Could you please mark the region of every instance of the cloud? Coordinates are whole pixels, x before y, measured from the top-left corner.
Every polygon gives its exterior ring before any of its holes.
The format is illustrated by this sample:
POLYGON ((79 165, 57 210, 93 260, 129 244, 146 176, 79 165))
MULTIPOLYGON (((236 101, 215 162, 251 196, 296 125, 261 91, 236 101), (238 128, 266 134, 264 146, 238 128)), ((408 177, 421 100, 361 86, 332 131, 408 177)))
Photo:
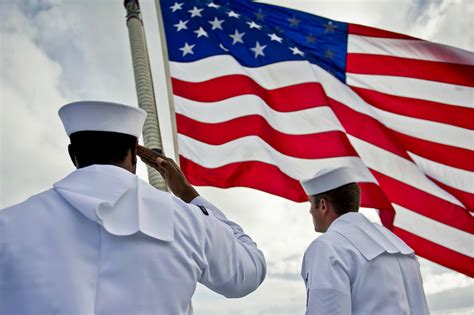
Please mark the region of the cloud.
POLYGON ((0 68, 1 100, 2 105, 0 137, 2 149, 0 168, 2 176, 0 191, 0 207, 12 204, 34 193, 48 188, 44 183, 44 178, 53 178, 58 179, 68 170, 66 157, 61 158, 65 151, 61 149, 64 145, 65 138, 61 138, 62 128, 56 114, 59 105, 67 101, 58 90, 59 80, 62 70, 61 65, 49 58, 37 44, 36 39, 39 32, 31 21, 16 5, 8 5, 3 3, 0 10, 9 14, 2 13, 0 35, 3 45, 10 49, 3 49, 0 68))
POLYGON ((474 3, 470 0, 460 0, 456 1, 450 0, 431 2, 426 11, 421 12, 417 19, 418 31, 420 37, 472 51, 474 51, 474 37, 471 30, 474 28, 474 19, 468 17, 474 16, 474 3))
MULTIPOLYGON (((2 54, 0 72, 1 87, 0 94, 2 106, 1 111, 0 139, 2 150, 0 157, 0 169, 2 180, 0 184, 0 209, 21 201, 31 195, 46 189, 73 169, 66 150, 68 141, 56 112, 60 106, 71 101, 87 99, 107 100, 133 104, 137 103, 124 9, 119 1, 114 7, 107 2, 89 2, 96 8, 92 11, 87 3, 52 1, 22 1, 18 3, 0 2, 0 35, 2 42, 2 54)), ((146 174, 142 165, 139 170, 140 174, 146 174)))
POLYGON ((227 299, 212 292, 199 284, 193 298, 193 303, 195 314, 220 315, 224 314, 231 315, 256 315, 260 314, 277 315, 304 314, 305 310, 306 297, 306 293, 304 285, 302 281, 295 281, 273 278, 267 278, 263 284, 253 293, 243 298, 237 299, 227 299))
POLYGON ((455 273, 448 269, 420 257, 419 259, 421 266, 421 271, 423 279, 425 292, 428 295, 433 295, 438 294, 441 292, 445 292, 449 290, 468 287, 468 286, 472 286, 472 279, 464 275, 459 273, 455 273))
POLYGON ((440 292, 435 294, 429 295, 427 298, 429 307, 433 315, 436 314, 446 314, 459 315, 466 314, 464 315, 472 314, 473 310, 474 286, 471 281, 470 285, 464 287, 458 288, 453 288, 452 290, 440 292))

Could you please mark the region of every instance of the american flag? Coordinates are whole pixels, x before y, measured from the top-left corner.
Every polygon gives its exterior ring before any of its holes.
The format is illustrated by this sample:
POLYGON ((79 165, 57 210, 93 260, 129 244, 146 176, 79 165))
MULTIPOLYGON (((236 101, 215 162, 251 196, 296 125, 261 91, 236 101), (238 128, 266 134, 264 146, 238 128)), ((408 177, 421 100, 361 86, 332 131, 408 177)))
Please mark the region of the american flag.
POLYGON ((474 205, 473 190, 473 147, 474 53, 383 30, 335 21, 295 10, 243 0, 233 1, 160 1, 167 43, 175 106, 181 167, 193 184, 225 188, 239 186, 250 187, 299 202, 306 201, 306 197, 298 181, 312 176, 323 167, 348 165, 357 170, 358 181, 362 190, 362 206, 378 209, 383 224, 409 244, 420 256, 473 277, 474 273, 473 218, 474 205))

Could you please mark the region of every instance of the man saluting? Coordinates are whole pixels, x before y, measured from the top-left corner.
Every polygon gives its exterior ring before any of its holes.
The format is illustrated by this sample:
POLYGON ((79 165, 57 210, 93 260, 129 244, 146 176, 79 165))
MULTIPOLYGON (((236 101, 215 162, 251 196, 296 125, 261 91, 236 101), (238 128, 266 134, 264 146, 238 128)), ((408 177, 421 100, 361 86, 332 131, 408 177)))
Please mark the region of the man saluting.
POLYGON ((176 196, 155 189, 135 175, 136 164, 137 140, 141 133, 146 114, 142 109, 119 104, 102 102, 79 102, 65 105, 58 112, 70 139, 69 154, 77 169, 46 191, 36 195, 21 203, 0 211, 0 315, 37 314, 192 314, 191 299, 198 282, 227 297, 241 297, 255 290, 265 278, 266 266, 263 254, 239 225, 228 220, 222 212, 198 195, 177 167, 168 158, 154 159, 144 155, 145 161, 160 171, 176 196))
POLYGON ((307 290, 307 314, 385 314, 389 315, 412 314, 425 314, 429 313, 422 285, 422 281, 418 262, 413 250, 395 235, 382 226, 371 222, 358 212, 360 201, 360 191, 350 167, 322 169, 312 178, 301 182, 311 204, 310 211, 316 231, 324 234, 311 243, 304 256, 301 274, 305 282, 307 290))

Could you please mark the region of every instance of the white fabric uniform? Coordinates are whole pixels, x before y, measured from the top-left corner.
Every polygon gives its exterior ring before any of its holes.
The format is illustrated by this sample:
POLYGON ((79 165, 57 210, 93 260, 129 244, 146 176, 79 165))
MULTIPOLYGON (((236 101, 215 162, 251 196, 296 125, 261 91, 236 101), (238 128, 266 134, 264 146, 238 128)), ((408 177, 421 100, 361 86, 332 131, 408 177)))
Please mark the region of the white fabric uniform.
POLYGON ((417 259, 412 249, 408 247, 405 243, 383 226, 371 222, 359 213, 346 213, 336 219, 325 233, 312 242, 304 256, 301 275, 305 281, 307 290, 307 309, 306 314, 381 314, 393 315, 414 314, 429 314, 426 300, 423 289, 421 276, 417 259))
POLYGON ((202 209, 195 205, 187 204, 168 193, 159 191, 124 169, 109 165, 93 165, 73 172, 49 190, 34 196, 22 203, 0 211, 0 315, 41 314, 168 314, 172 315, 192 313, 191 298, 198 282, 227 297, 241 297, 255 290, 265 278, 266 266, 263 254, 237 224, 227 220, 224 214, 201 197, 196 198, 191 202, 207 207, 202 209))

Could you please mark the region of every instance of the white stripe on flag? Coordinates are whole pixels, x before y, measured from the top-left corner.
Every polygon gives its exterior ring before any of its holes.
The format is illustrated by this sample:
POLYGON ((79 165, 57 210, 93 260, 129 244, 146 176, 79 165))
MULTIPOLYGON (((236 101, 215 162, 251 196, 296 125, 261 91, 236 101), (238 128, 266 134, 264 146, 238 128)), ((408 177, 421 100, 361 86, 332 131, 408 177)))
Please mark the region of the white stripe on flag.
POLYGON ((409 117, 373 108, 374 112, 378 114, 379 119, 378 120, 382 122, 388 127, 401 133, 425 140, 471 150, 474 145, 472 139, 474 139, 474 132, 468 129, 432 121, 409 117))
POLYGON ((173 77, 188 82, 203 82, 215 78, 228 75, 244 75, 250 77, 260 85, 266 89, 274 89, 301 83, 312 82, 318 82, 317 78, 313 72, 310 63, 306 61, 288 61, 280 62, 256 68, 246 67, 241 66, 232 56, 224 55, 210 57, 189 63, 170 62, 170 69, 173 77), (297 76, 293 75, 298 72, 297 76))
POLYGON ((398 57, 422 60, 461 64, 470 65, 474 65, 474 58, 471 52, 451 47, 445 45, 427 42, 419 40, 378 38, 358 35, 349 34, 348 39, 348 53, 355 53, 381 55, 398 57))
POLYGON ((369 89, 388 94, 398 96, 431 101, 451 105, 455 105, 470 108, 474 108, 474 89, 469 87, 413 78, 396 76, 374 75, 347 73, 347 84, 351 86, 369 89))
POLYGON ((409 155, 418 166, 427 175, 447 185, 460 190, 470 193, 474 193, 474 173, 472 172, 456 168, 433 161, 419 156, 413 153, 409 152, 409 155))
POLYGON ((276 111, 271 108, 261 99, 257 96, 253 95, 243 95, 216 102, 199 102, 186 99, 178 96, 174 96, 176 112, 194 120, 206 123, 218 123, 228 121, 236 118, 254 115, 262 116, 274 129, 283 133, 294 135, 299 135, 317 133, 331 131, 344 131, 344 129, 333 112, 329 107, 318 107, 292 112, 281 113, 276 111))

